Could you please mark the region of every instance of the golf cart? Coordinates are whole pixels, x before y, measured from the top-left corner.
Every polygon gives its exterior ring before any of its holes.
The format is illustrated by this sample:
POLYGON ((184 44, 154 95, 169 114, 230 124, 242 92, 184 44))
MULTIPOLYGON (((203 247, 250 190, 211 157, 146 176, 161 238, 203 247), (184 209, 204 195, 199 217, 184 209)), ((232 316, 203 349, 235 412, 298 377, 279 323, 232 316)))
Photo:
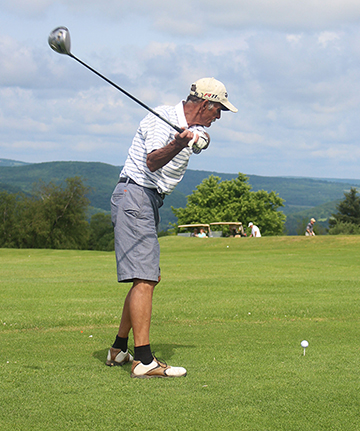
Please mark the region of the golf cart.
POLYGON ((212 233, 209 224, 189 224, 185 225, 178 225, 178 228, 185 229, 191 229, 191 232, 180 232, 176 235, 180 236, 184 236, 187 237, 196 236, 195 234, 195 230, 198 231, 202 228, 207 232, 208 237, 213 236, 211 235, 212 233))
MULTIPOLYGON (((222 226, 220 225, 228 226, 230 231, 230 237, 245 237, 246 235, 243 226, 241 222, 214 222, 209 224, 211 225, 209 226, 222 226)), ((213 236, 218 236, 222 236, 222 231, 220 235, 218 235, 219 231, 212 231, 213 236)))

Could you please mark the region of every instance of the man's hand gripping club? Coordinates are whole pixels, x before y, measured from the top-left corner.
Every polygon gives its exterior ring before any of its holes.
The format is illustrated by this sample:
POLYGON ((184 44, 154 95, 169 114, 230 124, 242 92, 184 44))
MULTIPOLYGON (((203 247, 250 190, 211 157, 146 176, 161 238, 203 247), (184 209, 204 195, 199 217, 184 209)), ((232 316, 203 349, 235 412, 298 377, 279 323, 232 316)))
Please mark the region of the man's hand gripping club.
POLYGON ((210 136, 205 132, 201 132, 199 131, 193 132, 186 128, 182 133, 177 133, 174 140, 164 147, 153 151, 147 155, 146 165, 152 173, 161 168, 171 161, 175 156, 185 148, 188 147, 192 148, 194 153, 198 154, 202 149, 206 149, 210 142, 210 136))

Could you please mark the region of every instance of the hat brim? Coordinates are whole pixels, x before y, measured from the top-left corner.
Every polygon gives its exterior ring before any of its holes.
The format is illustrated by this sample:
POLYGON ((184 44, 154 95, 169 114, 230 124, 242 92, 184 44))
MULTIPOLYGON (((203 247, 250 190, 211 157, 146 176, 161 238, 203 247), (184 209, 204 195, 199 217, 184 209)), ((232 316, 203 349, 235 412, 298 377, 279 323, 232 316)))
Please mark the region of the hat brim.
POLYGON ((220 102, 223 107, 222 110, 226 111, 230 111, 235 113, 238 112, 238 109, 228 101, 224 102, 220 102))

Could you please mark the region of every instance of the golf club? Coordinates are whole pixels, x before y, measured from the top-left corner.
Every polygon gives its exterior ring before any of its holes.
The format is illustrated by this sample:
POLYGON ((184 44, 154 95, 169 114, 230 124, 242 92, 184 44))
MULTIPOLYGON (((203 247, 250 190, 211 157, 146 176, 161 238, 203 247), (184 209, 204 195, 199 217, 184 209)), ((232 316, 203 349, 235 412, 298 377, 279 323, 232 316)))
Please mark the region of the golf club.
POLYGON ((183 129, 173 124, 151 108, 119 86, 94 69, 78 58, 71 53, 71 46, 70 35, 69 30, 65 27, 58 27, 51 32, 48 38, 48 42, 50 46, 54 51, 58 53, 67 55, 74 59, 110 84, 147 110, 162 120, 174 129, 179 133, 183 132, 183 129))

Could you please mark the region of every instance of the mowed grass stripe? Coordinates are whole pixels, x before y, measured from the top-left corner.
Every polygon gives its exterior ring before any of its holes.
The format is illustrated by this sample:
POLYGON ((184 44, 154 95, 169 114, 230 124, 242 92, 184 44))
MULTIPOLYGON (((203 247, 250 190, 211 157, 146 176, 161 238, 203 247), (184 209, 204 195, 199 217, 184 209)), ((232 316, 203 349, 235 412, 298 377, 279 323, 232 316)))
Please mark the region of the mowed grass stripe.
POLYGON ((187 367, 188 377, 181 379, 130 380, 130 365, 113 369, 105 366, 106 353, 115 336, 123 302, 129 286, 116 283, 114 253, 82 251, 34 250, 0 250, 0 381, 2 397, 0 416, 1 430, 102 430, 121 427, 131 430, 204 430, 212 429, 269 430, 357 430, 359 421, 358 360, 359 308, 359 272, 360 237, 347 237, 218 238, 208 239, 169 237, 160 238, 162 279, 154 294, 153 321, 151 330, 152 348, 158 356, 172 364, 187 367), (310 343, 304 357, 300 342, 304 339, 310 343))

